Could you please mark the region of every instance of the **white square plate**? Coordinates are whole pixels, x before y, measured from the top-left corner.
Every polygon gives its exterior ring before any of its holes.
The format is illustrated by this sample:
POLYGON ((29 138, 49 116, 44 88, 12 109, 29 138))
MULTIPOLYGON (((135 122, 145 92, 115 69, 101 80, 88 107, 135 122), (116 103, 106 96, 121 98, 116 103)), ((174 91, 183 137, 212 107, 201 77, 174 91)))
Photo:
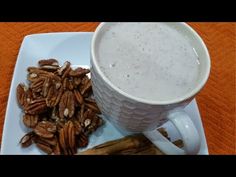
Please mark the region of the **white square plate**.
MULTIPOLYGON (((69 33, 51 33, 30 35, 25 37, 21 46, 17 60, 12 81, 8 101, 3 132, 1 150, 1 154, 45 154, 33 145, 28 148, 21 148, 19 141, 24 134, 29 131, 24 126, 22 122, 22 117, 23 113, 17 102, 16 95, 16 88, 19 83, 27 83, 27 68, 30 66, 37 66, 38 59, 54 58, 58 59, 59 63, 63 64, 67 59, 74 65, 90 66, 90 44, 93 33, 87 32, 71 32, 69 33)), ((89 148, 107 141, 123 137, 127 133, 119 131, 115 128, 107 121, 105 121, 105 125, 100 128, 90 136, 88 148, 89 148)), ((201 139, 201 149, 199 154, 208 154, 207 146, 201 120, 196 102, 195 100, 186 107, 186 109, 196 126, 199 132, 201 139)), ((178 138, 176 131, 168 124, 163 125, 167 130, 172 140, 178 138)))

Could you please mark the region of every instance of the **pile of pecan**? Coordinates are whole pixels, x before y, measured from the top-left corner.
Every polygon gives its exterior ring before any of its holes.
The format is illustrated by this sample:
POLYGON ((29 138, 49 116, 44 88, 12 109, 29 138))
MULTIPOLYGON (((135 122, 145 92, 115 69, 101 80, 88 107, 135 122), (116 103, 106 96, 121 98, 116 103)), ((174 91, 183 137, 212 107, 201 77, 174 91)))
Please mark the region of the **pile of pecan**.
POLYGON ((23 120, 24 125, 32 130, 20 139, 21 147, 28 147, 33 143, 44 152, 48 154, 53 154, 57 155, 61 154, 68 155, 76 154, 78 148, 87 146, 89 135, 97 129, 103 122, 101 118, 99 117, 100 111, 95 101, 92 97, 92 90, 91 81, 87 75, 91 70, 79 67, 72 70, 70 62, 67 61, 60 67, 58 61, 54 59, 50 59, 46 60, 42 60, 38 61, 39 67, 28 67, 28 76, 29 86, 20 83, 17 87, 17 98, 18 102, 24 111, 23 120))

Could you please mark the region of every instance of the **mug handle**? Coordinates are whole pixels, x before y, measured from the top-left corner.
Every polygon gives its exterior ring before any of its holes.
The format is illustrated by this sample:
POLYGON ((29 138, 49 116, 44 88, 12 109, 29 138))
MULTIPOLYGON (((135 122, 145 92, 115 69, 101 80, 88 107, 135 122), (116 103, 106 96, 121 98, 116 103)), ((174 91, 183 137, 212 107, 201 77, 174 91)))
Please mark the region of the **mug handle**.
POLYGON ((144 135, 165 154, 174 155, 196 154, 199 152, 200 148, 200 137, 196 128, 194 124, 188 115, 184 110, 179 110, 177 111, 173 111, 168 113, 167 116, 168 121, 171 121, 175 127, 176 127, 180 134, 184 145, 183 149, 178 147, 171 142, 160 133, 156 129, 151 131, 147 131, 143 132, 144 135))

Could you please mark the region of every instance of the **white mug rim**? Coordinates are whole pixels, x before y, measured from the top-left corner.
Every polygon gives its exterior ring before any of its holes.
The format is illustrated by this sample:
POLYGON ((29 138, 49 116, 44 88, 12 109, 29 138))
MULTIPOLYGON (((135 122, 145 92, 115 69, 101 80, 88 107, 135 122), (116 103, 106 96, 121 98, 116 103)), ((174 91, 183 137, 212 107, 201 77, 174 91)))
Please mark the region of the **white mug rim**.
POLYGON ((188 28, 201 44, 206 54, 206 65, 207 65, 205 74, 204 76, 194 89, 193 89, 188 93, 181 97, 170 100, 164 101, 157 101, 140 98, 128 94, 120 89, 111 82, 104 74, 100 69, 99 65, 98 65, 95 53, 95 43, 100 31, 102 28, 106 23, 107 22, 101 22, 96 29, 92 38, 91 47, 91 58, 93 65, 96 69, 98 73, 105 82, 107 84, 113 89, 120 94, 128 98, 129 99, 142 103, 152 105, 167 105, 179 103, 192 98, 193 97, 203 88, 207 81, 210 73, 210 67, 211 65, 209 53, 207 48, 204 42, 194 29, 191 28, 188 24, 183 22, 179 22, 180 25, 181 23, 184 27, 188 28))

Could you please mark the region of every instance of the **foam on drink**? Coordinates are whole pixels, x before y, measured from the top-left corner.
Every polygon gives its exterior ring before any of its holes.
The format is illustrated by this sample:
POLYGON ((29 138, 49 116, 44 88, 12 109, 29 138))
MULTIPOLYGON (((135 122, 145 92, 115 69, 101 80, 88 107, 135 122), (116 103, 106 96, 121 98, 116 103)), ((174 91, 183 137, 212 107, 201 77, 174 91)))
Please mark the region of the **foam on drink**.
POLYGON ((199 79, 200 65, 197 54, 186 37, 176 29, 166 23, 112 23, 105 31, 99 42, 98 55, 98 64, 104 74, 114 85, 128 94, 136 97, 154 101, 166 101, 178 98, 183 96, 192 90, 196 85, 199 79))

